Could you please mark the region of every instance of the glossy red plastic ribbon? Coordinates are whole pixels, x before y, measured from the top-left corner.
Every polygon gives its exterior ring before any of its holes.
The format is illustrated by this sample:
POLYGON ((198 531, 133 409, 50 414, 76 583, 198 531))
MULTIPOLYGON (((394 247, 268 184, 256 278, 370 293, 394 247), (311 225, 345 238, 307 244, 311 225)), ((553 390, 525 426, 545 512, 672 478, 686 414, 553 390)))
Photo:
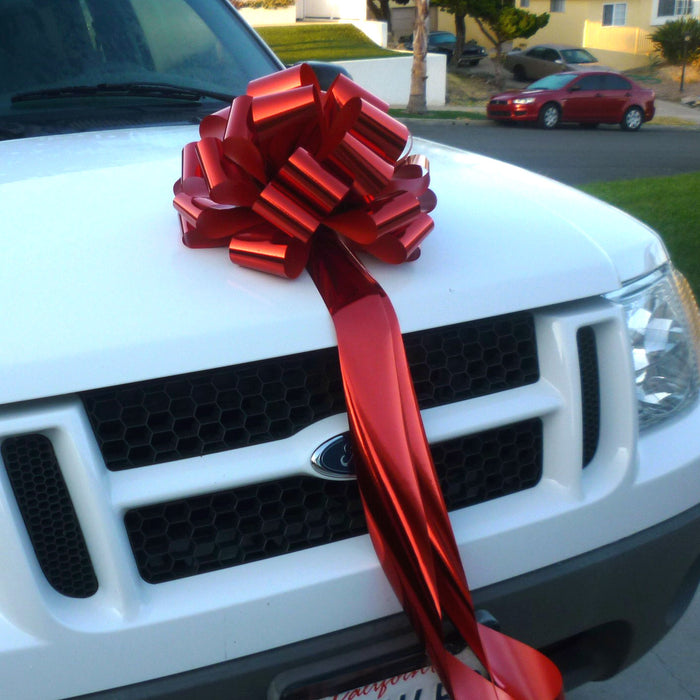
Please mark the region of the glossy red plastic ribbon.
POLYGON ((238 264, 293 279, 302 272, 308 260, 312 235, 328 227, 341 234, 353 248, 364 250, 386 262, 399 263, 418 257, 420 243, 434 225, 428 213, 434 207, 436 198, 428 188, 429 178, 425 162, 417 156, 401 157, 408 140, 408 129, 388 115, 386 105, 341 75, 327 93, 321 91, 311 67, 304 64, 251 82, 246 95, 235 98, 231 106, 204 119, 200 127, 201 140, 183 148, 182 177, 176 184, 174 204, 180 215, 184 243, 191 247, 228 246, 231 259, 238 264))
POLYGON ((453 700, 554 700, 563 696, 561 675, 553 663, 534 649, 477 623, 467 582, 436 475, 407 364, 399 325, 390 300, 354 254, 361 250, 393 264, 417 259, 419 246, 434 224, 428 213, 435 205, 426 162, 421 156, 403 156, 409 135, 406 128, 387 114, 388 106, 341 75, 326 93, 320 90, 312 70, 303 65, 251 82, 246 95, 234 99, 232 106, 206 118, 200 128, 201 140, 183 148, 182 178, 175 184, 175 207, 179 211, 184 243, 191 247, 228 246, 232 262, 292 279, 307 267, 332 316, 336 333, 359 484, 370 534, 385 572, 453 700), (480 661, 488 679, 464 664, 446 649, 445 623, 449 621, 480 661))

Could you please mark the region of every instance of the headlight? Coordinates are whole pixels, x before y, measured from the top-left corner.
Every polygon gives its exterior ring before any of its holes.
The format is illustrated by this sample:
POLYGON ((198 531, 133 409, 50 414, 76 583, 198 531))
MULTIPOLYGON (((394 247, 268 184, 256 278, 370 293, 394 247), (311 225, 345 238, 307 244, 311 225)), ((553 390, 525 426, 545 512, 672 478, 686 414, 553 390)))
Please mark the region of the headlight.
POLYGON ((517 98, 513 99, 513 103, 519 105, 531 104, 531 103, 535 102, 535 98, 533 97, 530 97, 526 98, 517 98))
POLYGON ((700 379, 700 320, 697 303, 686 280, 679 272, 669 265, 611 294, 607 298, 621 305, 625 310, 632 355, 638 404, 640 429, 644 429, 681 411, 697 398, 700 379))

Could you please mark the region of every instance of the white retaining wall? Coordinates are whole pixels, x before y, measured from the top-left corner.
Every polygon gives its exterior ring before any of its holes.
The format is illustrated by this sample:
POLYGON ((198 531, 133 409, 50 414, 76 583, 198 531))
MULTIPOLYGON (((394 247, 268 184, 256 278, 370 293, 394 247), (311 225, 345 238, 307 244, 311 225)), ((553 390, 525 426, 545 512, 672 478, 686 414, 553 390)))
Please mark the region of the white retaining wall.
MULTIPOLYGON (((405 107, 409 101, 413 54, 408 54, 404 56, 385 58, 352 60, 335 62, 346 68, 358 84, 391 105, 398 107, 405 107)), ((446 99, 447 56, 442 54, 429 54, 426 56, 427 66, 426 101, 428 106, 432 107, 445 105, 446 99)))
POLYGON ((244 7, 238 10, 244 19, 252 26, 291 25, 295 24, 296 20, 296 10, 294 5, 282 8, 268 9, 244 7))
POLYGON ((388 40, 387 23, 378 21, 370 20, 362 21, 357 20, 350 22, 359 29, 370 39, 375 43, 383 48, 387 48, 388 40))
POLYGON ((307 19, 365 20, 367 16, 367 7, 366 0, 296 0, 296 13, 297 17, 307 19))

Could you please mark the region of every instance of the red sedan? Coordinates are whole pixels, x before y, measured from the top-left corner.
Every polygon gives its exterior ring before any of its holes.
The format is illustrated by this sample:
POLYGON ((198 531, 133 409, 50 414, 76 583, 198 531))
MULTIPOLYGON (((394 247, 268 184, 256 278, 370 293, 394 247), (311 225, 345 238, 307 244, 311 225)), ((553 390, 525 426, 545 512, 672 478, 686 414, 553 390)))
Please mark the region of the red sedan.
POLYGON ((525 89, 493 96, 487 106, 487 116, 495 121, 524 122, 537 122, 541 128, 551 129, 563 122, 576 122, 581 124, 594 125, 601 123, 619 124, 624 130, 637 130, 643 123, 652 119, 655 113, 654 92, 635 83, 624 75, 610 71, 583 72, 563 72, 547 76, 531 84, 525 89))

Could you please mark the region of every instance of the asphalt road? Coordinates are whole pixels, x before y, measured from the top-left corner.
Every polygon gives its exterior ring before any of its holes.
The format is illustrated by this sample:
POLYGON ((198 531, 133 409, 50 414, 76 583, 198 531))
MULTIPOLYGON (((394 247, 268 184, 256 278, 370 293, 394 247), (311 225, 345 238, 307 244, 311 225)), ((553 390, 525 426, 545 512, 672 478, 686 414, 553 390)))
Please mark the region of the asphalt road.
MULTIPOLYGON (((700 171, 700 131, 669 127, 654 127, 645 124, 639 132, 623 132, 616 126, 602 126, 594 131, 577 127, 563 128, 550 132, 528 127, 505 127, 490 123, 411 120, 409 126, 413 135, 467 149, 521 166, 572 185, 595 181, 671 175, 680 173, 700 171)), ((700 592, 698 592, 684 617, 659 644, 639 661, 609 681, 588 684, 567 694, 567 700, 700 700, 700 592)))
POLYGON ((636 132, 624 132, 617 126, 602 125, 597 129, 584 129, 574 126, 547 131, 524 125, 506 126, 490 122, 411 119, 408 123, 413 135, 444 143, 510 162, 569 184, 576 185, 594 181, 672 175, 700 170, 700 130, 646 125, 636 132))

